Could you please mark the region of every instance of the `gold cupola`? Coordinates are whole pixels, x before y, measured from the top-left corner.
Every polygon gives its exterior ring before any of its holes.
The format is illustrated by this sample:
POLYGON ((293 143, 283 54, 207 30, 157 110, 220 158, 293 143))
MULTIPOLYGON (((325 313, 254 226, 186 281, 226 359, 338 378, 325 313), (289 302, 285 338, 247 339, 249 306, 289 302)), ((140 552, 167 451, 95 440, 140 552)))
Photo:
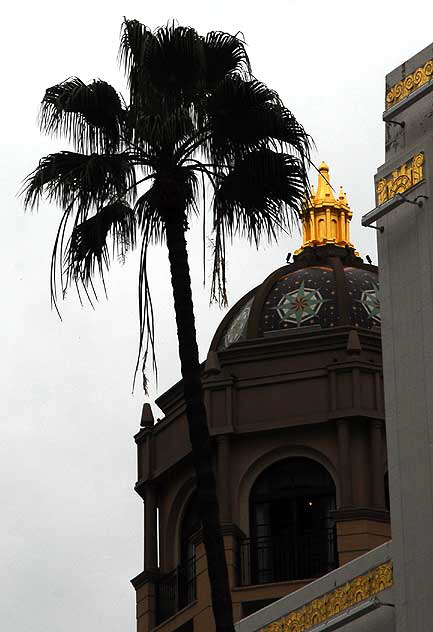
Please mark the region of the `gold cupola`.
POLYGON ((350 223, 352 216, 346 195, 341 186, 337 200, 335 197, 330 183, 329 166, 323 161, 319 167, 317 191, 312 186, 310 197, 307 201, 304 209, 301 214, 303 233, 303 244, 294 254, 298 254, 307 247, 323 246, 330 243, 338 246, 354 248, 350 240, 350 223))

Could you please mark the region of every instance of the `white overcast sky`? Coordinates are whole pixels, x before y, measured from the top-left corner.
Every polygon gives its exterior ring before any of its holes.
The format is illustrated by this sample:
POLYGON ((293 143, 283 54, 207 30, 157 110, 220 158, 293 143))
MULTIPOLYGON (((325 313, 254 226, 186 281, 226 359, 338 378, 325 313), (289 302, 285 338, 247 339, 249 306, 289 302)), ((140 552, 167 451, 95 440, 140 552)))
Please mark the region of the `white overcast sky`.
MULTIPOLYGON (((244 33, 255 75, 280 93, 284 101, 315 139, 318 150, 315 161, 327 160, 335 188, 343 184, 353 211, 352 237, 360 252, 376 258, 374 231, 360 228, 360 215, 374 207, 373 174, 383 160, 383 131, 384 75, 433 40, 431 0, 380 2, 269 0, 264 4, 246 0, 122 1, 68 1, 10 2, 2 9, 0 126, 1 274, 2 324, 1 330, 0 539, 0 629, 9 632, 126 632, 135 629, 134 592, 128 580, 142 570, 142 505, 133 491, 136 454, 132 436, 138 429, 143 394, 139 389, 131 396, 131 382, 137 344, 136 257, 111 271, 108 302, 102 298, 95 311, 80 307, 72 294, 62 307, 63 323, 49 307, 49 260, 60 211, 43 203, 38 213, 25 215, 17 193, 21 181, 42 156, 64 146, 40 135, 35 120, 44 89, 74 74, 86 81, 98 76, 123 89, 124 82, 116 63, 121 17, 136 18, 153 28, 173 18, 204 33, 214 29, 244 33)), ((151 401, 179 377, 171 294, 165 250, 159 247, 151 255, 151 276, 156 314, 160 384, 151 391, 151 401)), ((231 304, 285 261, 286 253, 299 246, 299 238, 283 237, 277 245, 256 250, 240 243, 231 250, 228 268, 231 304)), ((200 352, 203 359, 214 331, 223 314, 216 308, 208 309, 209 290, 201 285, 201 245, 198 229, 189 238, 200 352)))

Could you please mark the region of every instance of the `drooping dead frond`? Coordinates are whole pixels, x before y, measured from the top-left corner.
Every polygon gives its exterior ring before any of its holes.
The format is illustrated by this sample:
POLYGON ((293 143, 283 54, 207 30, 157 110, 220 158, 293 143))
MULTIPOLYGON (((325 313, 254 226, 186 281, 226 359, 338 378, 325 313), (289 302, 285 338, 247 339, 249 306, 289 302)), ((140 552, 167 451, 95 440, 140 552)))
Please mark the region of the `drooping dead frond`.
POLYGON ((147 269, 149 245, 155 237, 154 233, 155 227, 150 222, 143 232, 143 237, 140 258, 140 265, 138 283, 139 330, 139 341, 136 366, 134 371, 133 388, 134 386, 141 359, 142 364, 143 389, 147 395, 148 382, 146 371, 146 366, 149 353, 151 354, 152 366, 156 380, 158 374, 155 347, 155 326, 153 306, 147 269))

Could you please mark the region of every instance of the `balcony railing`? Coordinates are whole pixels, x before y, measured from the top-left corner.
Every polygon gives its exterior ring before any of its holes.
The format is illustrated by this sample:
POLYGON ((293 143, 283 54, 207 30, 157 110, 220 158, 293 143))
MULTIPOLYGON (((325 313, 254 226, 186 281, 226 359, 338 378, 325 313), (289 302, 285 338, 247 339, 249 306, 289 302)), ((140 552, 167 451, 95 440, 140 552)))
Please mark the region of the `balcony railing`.
POLYGON ((196 566, 195 557, 189 560, 184 564, 177 567, 174 571, 159 578, 156 583, 156 623, 158 624, 172 616, 192 602, 196 599, 196 566))
POLYGON ((239 552, 240 556, 239 565, 239 585, 248 585, 314 578, 325 574, 338 567, 338 558, 335 527, 299 534, 293 538, 285 538, 259 537, 252 539, 245 539, 240 542, 239 552))

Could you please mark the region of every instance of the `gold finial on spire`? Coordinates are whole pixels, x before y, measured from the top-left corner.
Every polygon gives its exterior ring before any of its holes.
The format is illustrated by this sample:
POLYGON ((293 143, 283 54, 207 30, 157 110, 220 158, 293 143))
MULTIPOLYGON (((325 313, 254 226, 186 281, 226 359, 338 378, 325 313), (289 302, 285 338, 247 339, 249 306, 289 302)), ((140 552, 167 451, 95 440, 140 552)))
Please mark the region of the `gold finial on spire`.
POLYGON ((345 192, 341 186, 337 200, 332 188, 328 165, 323 161, 319 167, 317 191, 311 186, 311 195, 301 216, 303 229, 303 245, 293 254, 297 254, 308 246, 322 246, 330 242, 343 247, 348 246, 354 248, 350 240, 350 223, 352 216, 345 192))
POLYGON ((324 162, 322 162, 319 167, 319 174, 317 192, 315 197, 317 201, 322 200, 326 200, 330 201, 335 202, 335 200, 330 182, 329 171, 329 166, 324 162))

